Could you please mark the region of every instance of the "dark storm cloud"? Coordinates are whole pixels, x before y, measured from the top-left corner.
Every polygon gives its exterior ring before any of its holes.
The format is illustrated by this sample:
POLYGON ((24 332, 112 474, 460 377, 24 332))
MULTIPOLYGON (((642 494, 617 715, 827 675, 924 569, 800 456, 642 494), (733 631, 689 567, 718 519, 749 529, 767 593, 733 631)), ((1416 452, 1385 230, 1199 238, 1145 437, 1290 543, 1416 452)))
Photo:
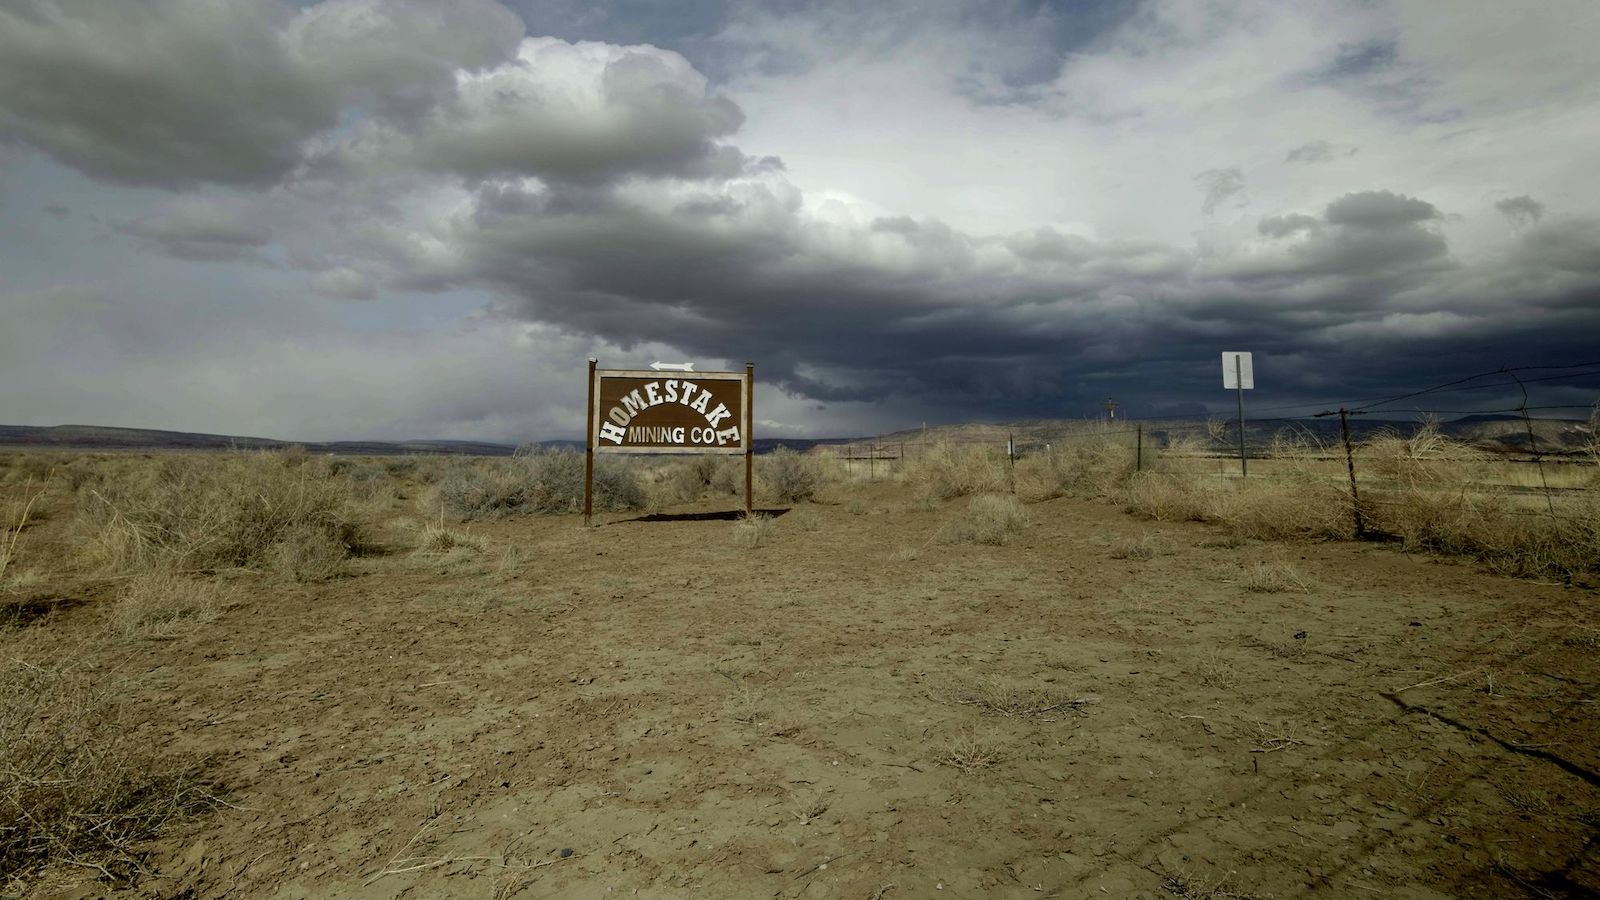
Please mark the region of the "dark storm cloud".
MULTIPOLYGON (((452 218, 446 264, 409 273, 434 286, 487 285, 506 299, 505 312, 627 346, 658 341, 699 357, 748 356, 762 361, 762 375, 798 395, 829 402, 893 399, 910 405, 938 401, 951 416, 1038 413, 1112 388, 1169 404, 1191 401, 1151 392, 1154 384, 1193 378, 1223 344, 1236 345, 1310 369, 1284 374, 1281 388, 1312 384, 1336 365, 1372 369, 1409 383, 1423 372, 1464 365, 1489 342, 1535 339, 1575 348, 1571 327, 1551 329, 1476 300, 1502 272, 1456 265, 1435 225, 1440 213, 1428 202, 1383 190, 1336 197, 1319 215, 1288 213, 1260 221, 1258 242, 1204 255, 1157 243, 1095 241, 1045 228, 989 239, 935 221, 889 216, 851 225, 817 219, 780 177, 654 190, 616 188, 567 189, 488 184, 473 197, 471 213, 452 218), (1449 348, 1428 360, 1384 356, 1401 347, 1449 348)), ((1565 233, 1528 235, 1519 258, 1524 268, 1590 260, 1591 232, 1570 227, 1565 233)), ((1600 326, 1594 312, 1570 309, 1572 294, 1600 283, 1591 273, 1584 285, 1545 283, 1523 302, 1569 307, 1569 316, 1600 326)))
POLYGON ((520 35, 520 22, 507 11, 485 0, 437 6, 416 0, 332 0, 298 12, 273 0, 148 0, 121 2, 23 0, 0 9, 0 137, 34 147, 88 174, 113 181, 170 186, 206 182, 260 186, 280 179, 301 161, 306 141, 336 125, 345 104, 362 104, 379 112, 404 109, 450 88, 454 68, 487 66, 510 53, 520 35))
POLYGON ((1500 200, 1495 203, 1495 208, 1516 225, 1527 225, 1535 223, 1542 219, 1545 211, 1545 206, 1528 195, 1521 195, 1500 200))
POLYGON ((1363 229, 1381 229, 1398 228, 1439 218, 1439 211, 1427 202, 1386 191, 1374 191, 1348 194, 1330 204, 1326 211, 1326 219, 1331 224, 1363 229))
POLYGON ((1518 246, 1518 261, 1535 270, 1561 276, 1583 275, 1588 276, 1600 274, 1600 219, 1586 218, 1564 218, 1543 222, 1525 232, 1518 246))
POLYGON ((1312 165, 1329 162, 1341 157, 1354 156, 1358 150, 1354 147, 1342 147, 1325 140, 1316 140, 1294 147, 1286 153, 1284 162, 1292 164, 1303 165, 1312 165))

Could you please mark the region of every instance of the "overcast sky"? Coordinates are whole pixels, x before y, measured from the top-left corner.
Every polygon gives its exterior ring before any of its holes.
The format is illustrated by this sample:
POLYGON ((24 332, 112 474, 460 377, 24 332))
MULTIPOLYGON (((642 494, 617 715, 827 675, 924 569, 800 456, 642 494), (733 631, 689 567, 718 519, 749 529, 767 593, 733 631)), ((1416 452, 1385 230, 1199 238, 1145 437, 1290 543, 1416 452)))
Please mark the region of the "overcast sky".
MULTIPOLYGON (((757 436, 865 434, 926 422, 1089 416, 1109 396, 1138 416, 1232 410, 1220 381, 1220 351, 1253 350, 1260 406, 1375 396, 1498 367, 1600 360, 1600 2, 1411 2, 804 2, 505 0, 0 0, 0 423, 121 425, 305 439, 374 438, 549 439, 581 433, 585 357, 612 368, 691 360, 702 370, 758 364, 757 436)), ((1542 403, 1590 402, 1600 384, 1595 378, 1541 384, 1542 403)))

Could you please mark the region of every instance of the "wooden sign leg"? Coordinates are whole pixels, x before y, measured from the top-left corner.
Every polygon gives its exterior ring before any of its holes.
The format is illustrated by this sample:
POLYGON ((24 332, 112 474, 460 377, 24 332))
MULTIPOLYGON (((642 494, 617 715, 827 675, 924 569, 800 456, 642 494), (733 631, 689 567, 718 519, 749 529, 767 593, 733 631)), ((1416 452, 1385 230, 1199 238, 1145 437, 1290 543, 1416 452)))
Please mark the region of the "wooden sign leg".
POLYGON ((585 430, 586 453, 584 478, 583 523, 586 528, 592 525, 592 492, 594 457, 594 421, 596 417, 595 402, 595 375, 597 363, 596 358, 588 358, 588 401, 586 409, 585 430))
POLYGON ((753 517, 753 456, 754 452, 753 415, 754 363, 747 363, 745 401, 747 410, 746 419, 747 423, 745 465, 745 510, 747 519, 753 517))

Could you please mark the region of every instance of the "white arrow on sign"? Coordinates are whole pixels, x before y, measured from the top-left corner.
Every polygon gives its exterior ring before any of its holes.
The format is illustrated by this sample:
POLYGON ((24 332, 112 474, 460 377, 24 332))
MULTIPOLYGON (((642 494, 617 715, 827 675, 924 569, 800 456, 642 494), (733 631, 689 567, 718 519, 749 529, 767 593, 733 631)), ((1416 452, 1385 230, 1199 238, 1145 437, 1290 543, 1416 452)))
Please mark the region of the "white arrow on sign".
POLYGON ((657 361, 651 364, 650 368, 657 371, 666 370, 688 372, 693 372, 693 362, 675 363, 665 363, 657 361))

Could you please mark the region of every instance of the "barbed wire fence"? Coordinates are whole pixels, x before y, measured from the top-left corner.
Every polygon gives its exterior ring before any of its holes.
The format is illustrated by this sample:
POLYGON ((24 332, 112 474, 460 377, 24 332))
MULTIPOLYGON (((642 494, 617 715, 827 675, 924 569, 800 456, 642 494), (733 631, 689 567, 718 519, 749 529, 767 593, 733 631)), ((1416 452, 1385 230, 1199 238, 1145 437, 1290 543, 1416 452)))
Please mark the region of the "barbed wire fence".
POLYGON ((1134 472, 1153 468, 1160 457, 1217 461, 1219 478, 1296 478, 1294 473, 1255 470, 1244 476, 1245 465, 1229 467, 1229 460, 1276 460, 1342 462, 1356 533, 1366 534, 1375 509, 1393 501, 1379 495, 1362 496, 1363 481, 1380 491, 1388 485, 1363 474, 1363 453, 1377 436, 1406 439, 1442 416, 1498 416, 1520 421, 1523 446, 1507 446, 1506 435, 1500 436, 1501 449, 1488 458, 1511 465, 1531 465, 1538 475, 1538 486, 1498 482, 1456 482, 1439 488, 1541 495, 1544 510, 1512 510, 1516 515, 1540 515, 1559 520, 1558 497, 1596 491, 1600 480, 1591 477, 1575 485, 1552 484, 1548 466, 1600 465, 1600 361, 1566 365, 1504 367, 1389 396, 1295 403, 1249 409, 1248 415, 1277 414, 1247 422, 1241 442, 1239 417, 1124 417, 1025 430, 1022 436, 1004 426, 984 426, 986 433, 975 436, 929 436, 926 430, 837 443, 827 450, 852 476, 874 481, 890 477, 941 448, 988 448, 1004 454, 1008 464, 1084 441, 1125 442, 1134 472), (1494 389, 1521 397, 1517 404, 1485 406, 1451 401, 1437 406, 1431 399, 1494 389), (1537 403, 1529 385, 1596 392, 1588 403, 1537 403), (1567 421, 1580 437, 1557 444, 1540 438, 1536 422, 1567 421), (1337 431, 1322 423, 1338 418, 1337 431))

